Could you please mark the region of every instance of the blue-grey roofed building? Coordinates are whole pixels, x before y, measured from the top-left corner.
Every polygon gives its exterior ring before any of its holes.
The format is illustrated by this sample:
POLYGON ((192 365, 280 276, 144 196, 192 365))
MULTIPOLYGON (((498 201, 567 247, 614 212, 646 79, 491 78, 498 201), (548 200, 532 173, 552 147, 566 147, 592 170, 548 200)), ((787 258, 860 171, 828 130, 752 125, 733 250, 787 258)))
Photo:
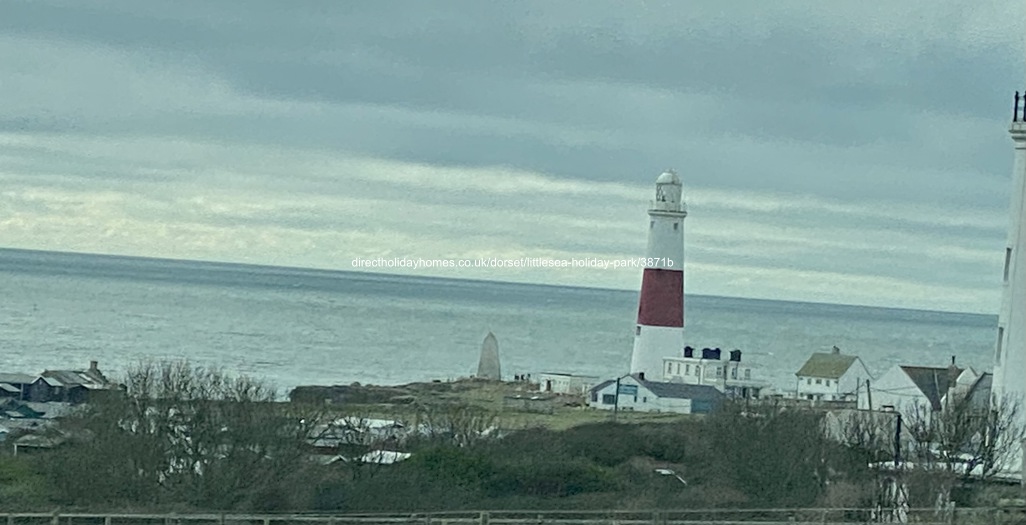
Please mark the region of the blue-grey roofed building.
POLYGON ((706 414, 715 410, 728 398, 713 386, 650 381, 646 380, 642 374, 625 375, 619 379, 603 381, 589 391, 589 407, 610 410, 614 409, 653 412, 672 412, 686 414, 706 414))

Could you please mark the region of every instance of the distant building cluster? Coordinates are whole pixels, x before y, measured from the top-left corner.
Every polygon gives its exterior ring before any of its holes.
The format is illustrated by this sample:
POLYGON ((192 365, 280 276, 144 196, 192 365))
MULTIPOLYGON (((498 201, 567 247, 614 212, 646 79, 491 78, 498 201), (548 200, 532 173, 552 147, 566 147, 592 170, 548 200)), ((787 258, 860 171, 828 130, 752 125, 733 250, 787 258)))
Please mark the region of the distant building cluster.
POLYGON ((35 403, 57 402, 75 404, 87 402, 95 392, 116 389, 120 386, 112 382, 99 370, 97 361, 91 361, 88 369, 80 370, 46 370, 36 376, 19 373, 0 373, 0 398, 35 403))

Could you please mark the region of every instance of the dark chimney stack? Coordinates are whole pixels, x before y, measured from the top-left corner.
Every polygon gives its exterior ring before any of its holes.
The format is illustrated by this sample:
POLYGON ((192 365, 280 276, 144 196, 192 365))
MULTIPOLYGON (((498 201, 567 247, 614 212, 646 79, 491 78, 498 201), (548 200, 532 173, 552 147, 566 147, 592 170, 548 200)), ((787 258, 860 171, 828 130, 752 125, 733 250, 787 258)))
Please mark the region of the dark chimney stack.
POLYGON ((91 360, 90 363, 89 368, 92 372, 98 370, 98 361, 94 360, 91 360))
POLYGON ((644 381, 645 379, 645 373, 643 372, 639 372, 638 375, 639 380, 644 381))

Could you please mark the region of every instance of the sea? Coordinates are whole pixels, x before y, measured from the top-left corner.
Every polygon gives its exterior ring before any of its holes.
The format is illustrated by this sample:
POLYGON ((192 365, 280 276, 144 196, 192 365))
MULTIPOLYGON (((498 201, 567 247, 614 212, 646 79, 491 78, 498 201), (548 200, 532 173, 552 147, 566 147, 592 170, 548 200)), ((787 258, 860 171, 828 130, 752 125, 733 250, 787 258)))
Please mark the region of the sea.
MULTIPOLYGON (((178 359, 256 377, 274 385, 282 396, 297 385, 373 384, 386 385, 467 377, 475 371, 483 339, 489 331, 497 336, 503 376, 557 371, 611 378, 628 371, 638 296, 636 291, 493 282, 381 274, 83 254, 0 249, 0 372, 39 373, 46 369, 84 369, 94 359, 109 376, 118 377, 135 364, 149 360, 178 359)), ((795 373, 811 354, 837 348, 860 357, 876 377, 897 364, 947 367, 953 355, 959 365, 990 371, 998 318, 987 315, 690 295, 686 300, 686 342, 696 348, 741 349, 743 362, 751 363, 754 379, 767 380, 779 393, 795 389, 795 373)))

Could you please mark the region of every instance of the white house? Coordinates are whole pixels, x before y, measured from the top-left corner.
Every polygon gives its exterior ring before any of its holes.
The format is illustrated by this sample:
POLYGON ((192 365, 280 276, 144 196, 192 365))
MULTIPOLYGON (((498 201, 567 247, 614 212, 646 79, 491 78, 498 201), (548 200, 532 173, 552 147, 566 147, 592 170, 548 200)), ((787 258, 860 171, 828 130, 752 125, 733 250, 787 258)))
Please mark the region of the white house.
POLYGON ((731 397, 758 398, 761 392, 770 385, 766 382, 753 379, 751 367, 741 363, 741 350, 730 351, 728 360, 721 360, 721 350, 705 348, 699 352, 690 347, 685 347, 682 356, 663 358, 663 380, 667 382, 711 386, 731 397))
POLYGON ((604 381, 591 389, 588 403, 590 407, 607 410, 628 410, 654 412, 673 412, 685 414, 698 414, 711 412, 725 400, 726 396, 712 386, 677 383, 646 381, 641 374, 623 376, 619 379, 604 381))
POLYGON ((599 382, 599 378, 594 376, 589 376, 559 373, 541 373, 538 377, 539 390, 543 392, 561 394, 585 395, 595 385, 599 382))
POLYGON ((856 356, 841 354, 839 348, 835 347, 828 353, 813 353, 797 373, 796 396, 800 399, 830 401, 857 401, 857 393, 865 389, 865 381, 873 379, 861 359, 856 356))
POLYGON ((869 390, 860 391, 858 398, 858 408, 867 410, 892 411, 908 414, 917 407, 928 413, 941 410, 951 398, 969 396, 975 404, 986 406, 992 378, 991 374, 980 374, 971 368, 962 369, 953 364, 946 367, 925 367, 901 365, 895 366, 870 384, 869 390))

